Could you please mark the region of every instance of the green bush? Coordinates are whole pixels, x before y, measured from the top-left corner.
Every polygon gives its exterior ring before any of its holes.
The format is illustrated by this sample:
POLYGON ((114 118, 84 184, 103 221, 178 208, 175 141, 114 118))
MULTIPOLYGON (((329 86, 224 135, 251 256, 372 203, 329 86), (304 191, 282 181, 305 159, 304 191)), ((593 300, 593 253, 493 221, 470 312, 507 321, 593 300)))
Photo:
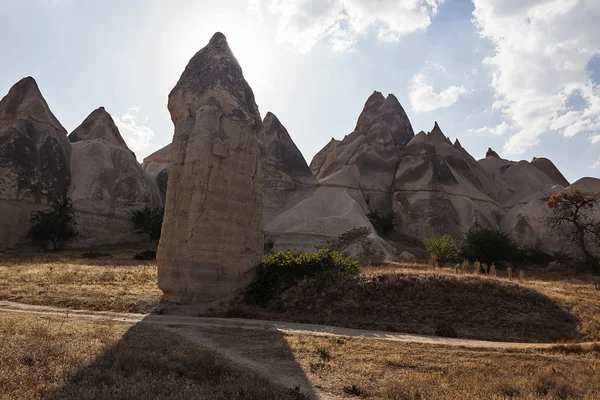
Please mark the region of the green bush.
POLYGON ((449 234, 447 234, 438 239, 433 237, 428 239, 424 239, 424 245, 426 250, 430 256, 435 257, 440 264, 444 264, 450 262, 455 261, 459 259, 459 249, 454 240, 449 234))
POLYGON ((146 206, 144 208, 131 212, 131 220, 135 230, 139 233, 146 233, 149 237, 150 241, 158 241, 160 238, 162 228, 164 212, 164 208, 157 207, 153 208, 146 206))
POLYGON ((146 250, 136 254, 135 253, 134 260, 145 260, 143 261, 152 260, 156 260, 156 251, 150 250, 146 250))
POLYGON ((51 204, 52 210, 39 211, 31 216, 32 226, 28 234, 34 241, 42 243, 52 242, 54 251, 58 248, 58 244, 76 237, 78 234, 72 200, 68 196, 51 204))
POLYGON ((332 273, 346 275, 356 275, 360 273, 361 269, 360 265, 349 257, 343 258, 338 252, 327 249, 323 249, 316 253, 305 253, 296 255, 291 252, 279 252, 265 257, 262 263, 258 266, 254 280, 249 285, 245 295, 245 302, 264 305, 275 296, 294 286, 303 279, 332 273))
POLYGON ((471 261, 479 260, 480 262, 488 264, 503 262, 517 262, 523 260, 524 254, 515 241, 508 235, 500 231, 488 228, 474 227, 467 232, 466 237, 461 250, 462 257, 471 261))
POLYGON ((378 233, 386 234, 390 231, 394 229, 396 222, 397 216, 395 212, 391 210, 382 212, 376 210, 366 214, 375 229, 378 233))

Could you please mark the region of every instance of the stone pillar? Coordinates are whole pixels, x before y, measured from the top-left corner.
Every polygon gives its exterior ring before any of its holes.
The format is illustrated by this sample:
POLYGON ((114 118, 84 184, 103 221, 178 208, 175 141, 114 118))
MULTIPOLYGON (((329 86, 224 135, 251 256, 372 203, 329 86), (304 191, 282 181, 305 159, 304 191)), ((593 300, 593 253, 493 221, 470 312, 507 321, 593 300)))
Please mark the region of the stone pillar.
POLYGON ((260 263, 263 252, 263 232, 261 188, 262 170, 259 142, 262 123, 252 90, 244 78, 240 66, 231 51, 223 34, 217 32, 207 45, 192 58, 169 97, 168 107, 175 127, 169 173, 164 220, 157 258, 159 271, 159 287, 163 290, 165 300, 180 303, 207 303, 226 298, 250 280, 252 269, 260 263))

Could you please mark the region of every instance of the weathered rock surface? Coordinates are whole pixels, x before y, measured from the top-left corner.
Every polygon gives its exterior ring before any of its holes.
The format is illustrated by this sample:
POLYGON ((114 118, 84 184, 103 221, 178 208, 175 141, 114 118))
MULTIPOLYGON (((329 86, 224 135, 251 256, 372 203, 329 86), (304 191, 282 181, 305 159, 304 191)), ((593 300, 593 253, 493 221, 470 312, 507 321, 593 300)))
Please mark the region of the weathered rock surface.
POLYGON ((23 242, 30 227, 30 217, 32 212, 46 208, 48 204, 66 195, 71 181, 69 162, 71 146, 67 137, 67 132, 52 113, 33 78, 27 77, 15 84, 0 102, 0 249, 11 247, 23 242))
POLYGON ((344 138, 340 144, 328 155, 317 176, 321 185, 341 186, 340 182, 333 176, 350 176, 343 170, 355 168, 356 172, 357 182, 353 182, 362 192, 368 205, 372 209, 390 209, 390 198, 393 181, 400 159, 400 153, 409 141, 415 136, 409 119, 395 96, 390 94, 386 99, 380 92, 374 92, 367 101, 361 114, 358 119, 355 130, 344 138))
POLYGON ((117 146, 121 147, 129 151, 131 151, 122 137, 111 115, 102 106, 92 112, 83 122, 80 126, 75 129, 68 137, 69 137, 70 142, 74 143, 84 140, 102 139, 117 146))
POLYGON ((262 170, 259 141, 262 123, 252 90, 244 78, 240 66, 231 51, 223 34, 217 32, 206 46, 192 58, 169 97, 169 110, 175 126, 164 222, 158 251, 159 283, 166 300, 181 303, 207 303, 228 297, 251 279, 251 271, 262 259, 263 245, 261 184, 262 170))
POLYGON ((492 184, 481 167, 477 163, 462 147, 457 140, 453 146, 436 123, 432 131, 428 134, 421 132, 412 139, 405 148, 394 179, 393 209, 398 215, 397 230, 412 237, 423 238, 442 235, 448 233, 458 238, 474 224, 498 229, 500 220, 504 215, 504 211, 487 193, 492 184))
POLYGON ((154 179, 160 193, 163 204, 165 203, 166 197, 168 178, 168 168, 171 161, 171 144, 170 144, 160 149, 143 160, 142 167, 146 172, 149 175, 154 179))
POLYGON ((78 223, 79 236, 76 245, 85 247, 101 244, 117 244, 137 242, 147 240, 147 237, 135 233, 130 218, 130 212, 147 206, 156 207, 162 204, 158 190, 153 178, 146 174, 123 140, 110 115, 101 109, 93 112, 80 127, 69 136, 77 139, 72 145, 71 165, 72 179, 69 195, 73 201, 78 223))
POLYGON ((263 164, 263 211, 265 227, 274 216, 283 212, 307 197, 316 190, 317 182, 301 153, 293 142, 285 128, 273 113, 268 112, 263 122, 263 136, 261 142, 261 148, 263 164))
POLYGON ((524 160, 518 162, 502 159, 496 156, 489 156, 484 159, 477 161, 497 186, 492 194, 503 207, 508 210, 518 204, 525 204, 531 200, 531 196, 537 196, 537 192, 542 192, 550 190, 554 185, 568 186, 568 182, 549 160, 540 158, 534 159, 531 163, 524 160))
POLYGON ((290 250, 300 252, 312 252, 324 247, 331 247, 332 242, 338 242, 336 239, 353 230, 366 228, 366 235, 342 242, 335 248, 342 253, 363 259, 365 254, 369 254, 369 261, 380 261, 393 259, 393 249, 378 236, 366 215, 364 210, 366 204, 361 205, 350 195, 346 189, 331 187, 321 187, 313 195, 275 217, 267 227, 267 231, 271 234, 275 244, 273 251, 290 250))
POLYGON ((327 158, 339 145, 342 141, 332 138, 328 144, 323 147, 313 158, 311 162, 309 167, 311 170, 314 176, 318 175, 323 165, 327 162, 327 158))

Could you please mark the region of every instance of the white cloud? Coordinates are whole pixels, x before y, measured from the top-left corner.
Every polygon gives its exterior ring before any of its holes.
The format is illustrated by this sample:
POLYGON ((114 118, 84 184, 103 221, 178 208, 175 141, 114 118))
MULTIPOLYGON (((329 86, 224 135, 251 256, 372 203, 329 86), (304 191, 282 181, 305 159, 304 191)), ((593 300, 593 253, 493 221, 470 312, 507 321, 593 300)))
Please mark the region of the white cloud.
POLYGON ((424 74, 417 74, 412 79, 412 83, 411 90, 409 94, 412 110, 419 112, 427 112, 451 106, 457 102, 461 96, 469 91, 463 86, 451 86, 438 93, 435 92, 433 87, 426 83, 426 78, 424 74))
POLYGON ((600 8, 597 0, 474 0, 474 22, 482 36, 489 38, 495 46, 496 54, 483 61, 493 69, 492 86, 497 94, 494 109, 501 111, 510 124, 518 130, 506 142, 504 148, 507 154, 519 154, 538 143, 542 134, 548 132, 558 132, 567 137, 582 133, 592 133, 600 128, 600 89, 590 78, 586 69, 590 60, 600 53, 600 8), (569 98, 573 95, 580 95, 584 105, 577 110, 569 107, 569 98))
POLYGON ((251 9, 260 10, 263 3, 278 19, 277 41, 291 43, 299 52, 309 52, 318 42, 327 41, 335 51, 343 51, 352 48, 361 36, 365 35, 370 28, 376 29, 378 40, 386 42, 396 42, 403 36, 415 31, 427 28, 431 23, 431 18, 437 14, 438 8, 445 0, 247 0, 251 9))
POLYGON ((129 106, 126 113, 119 117, 113 116, 113 119, 129 148, 135 152, 139 159, 142 159, 159 148, 151 142, 155 135, 154 131, 147 125, 148 119, 146 118, 144 123, 138 123, 138 115, 141 110, 141 106, 129 106))
POLYGON ((477 129, 470 129, 469 132, 479 134, 489 134, 495 136, 502 136, 506 134, 512 127, 504 121, 499 124, 493 127, 484 126, 484 127, 477 129))

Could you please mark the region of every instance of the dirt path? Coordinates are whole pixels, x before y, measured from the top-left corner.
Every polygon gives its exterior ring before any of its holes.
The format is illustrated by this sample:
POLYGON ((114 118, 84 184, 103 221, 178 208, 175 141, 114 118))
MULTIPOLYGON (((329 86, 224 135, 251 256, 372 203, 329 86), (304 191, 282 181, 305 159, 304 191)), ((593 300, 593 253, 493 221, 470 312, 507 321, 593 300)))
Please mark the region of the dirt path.
POLYGON ((81 310, 68 310, 54 307, 30 305, 5 301, 0 301, 0 313, 19 313, 36 314, 42 316, 54 316, 126 322, 134 324, 139 323, 146 323, 171 328, 230 328, 252 330, 271 330, 283 332, 332 336, 343 336, 411 343, 415 343, 476 348, 536 348, 552 346, 553 344, 499 342, 465 339, 456 339, 422 335, 344 328, 321 325, 294 323, 262 320, 191 317, 167 315, 123 313, 81 310))

